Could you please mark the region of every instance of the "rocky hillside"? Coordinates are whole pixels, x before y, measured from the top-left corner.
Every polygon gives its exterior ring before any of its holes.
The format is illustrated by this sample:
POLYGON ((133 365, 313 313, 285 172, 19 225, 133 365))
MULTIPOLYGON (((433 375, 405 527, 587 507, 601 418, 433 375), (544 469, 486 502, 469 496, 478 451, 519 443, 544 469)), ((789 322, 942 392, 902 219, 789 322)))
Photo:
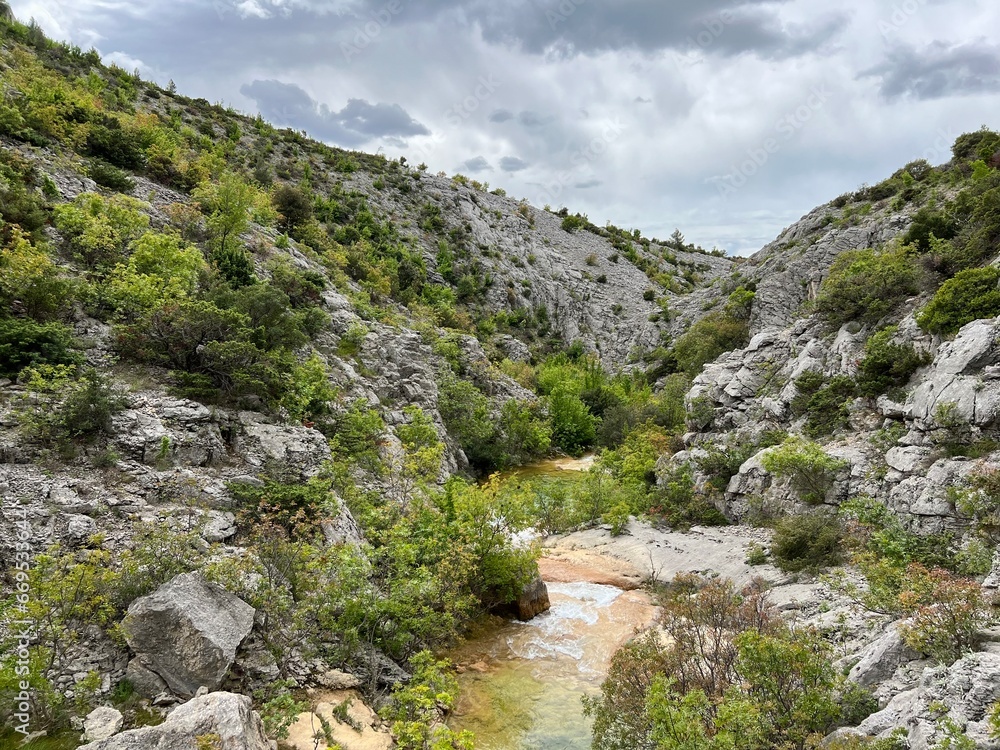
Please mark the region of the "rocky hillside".
POLYGON ((750 259, 737 261, 687 245, 679 232, 664 243, 577 215, 530 206, 469 179, 314 142, 303 135, 157 87, 14 21, 0 21, 0 243, 0 566, 6 571, 0 692, 9 738, 42 730, 74 748, 83 730, 90 747, 267 748, 300 714, 324 719, 330 736, 356 723, 371 744, 462 745, 441 723, 451 683, 427 651, 450 643, 483 612, 533 612, 545 604, 530 536, 604 524, 615 534, 638 526, 737 522, 776 530, 752 556, 797 576, 852 562, 829 597, 840 608, 866 611, 837 625, 817 606, 810 614, 829 642, 835 627, 851 630, 839 666, 875 698, 864 717, 841 706, 821 731, 886 736, 903 726, 914 749, 961 731, 986 748, 987 710, 1000 693, 988 630, 1000 490, 998 357, 1000 136, 985 130, 959 137, 949 165, 909 164, 887 179, 815 209, 750 259), (473 479, 555 453, 601 450, 597 468, 575 485, 512 486, 473 479), (355 690, 382 707, 379 715, 344 703, 308 705, 315 691, 355 690), (926 635, 936 602, 970 603, 940 639, 926 635))

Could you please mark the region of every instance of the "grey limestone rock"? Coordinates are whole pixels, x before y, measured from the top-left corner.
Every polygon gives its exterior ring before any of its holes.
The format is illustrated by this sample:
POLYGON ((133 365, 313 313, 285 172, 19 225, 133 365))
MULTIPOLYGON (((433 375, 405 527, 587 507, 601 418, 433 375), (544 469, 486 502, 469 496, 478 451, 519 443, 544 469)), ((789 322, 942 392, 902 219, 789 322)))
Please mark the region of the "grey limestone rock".
POLYGON ((255 610, 236 596, 205 580, 196 573, 187 573, 176 577, 152 593, 133 602, 122 624, 128 643, 143 666, 158 674, 174 693, 183 697, 193 696, 201 685, 215 690, 219 687, 233 663, 237 649, 252 629, 255 610))
POLYGON ((267 739, 259 715, 253 711, 249 697, 225 692, 213 692, 193 699, 175 709, 161 725, 130 730, 83 746, 80 750, 199 750, 198 738, 208 735, 218 735, 218 750, 270 750, 271 745, 267 739))

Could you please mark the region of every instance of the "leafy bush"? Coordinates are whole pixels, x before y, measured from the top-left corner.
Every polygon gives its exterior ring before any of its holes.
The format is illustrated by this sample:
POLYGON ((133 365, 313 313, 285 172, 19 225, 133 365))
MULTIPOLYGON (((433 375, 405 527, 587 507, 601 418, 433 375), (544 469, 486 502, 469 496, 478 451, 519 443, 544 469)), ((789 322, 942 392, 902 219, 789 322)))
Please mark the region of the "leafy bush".
POLYGON ((42 231, 49 221, 45 209, 45 200, 38 190, 43 184, 34 165, 13 149, 4 149, 0 154, 0 219, 5 223, 18 226, 36 240, 42 239, 42 231))
POLYGON ((990 266, 961 271, 942 285, 928 304, 917 315, 917 323, 922 329, 932 333, 946 334, 955 332, 965 324, 977 319, 994 317, 1000 314, 1000 268, 990 266))
POLYGON ((54 210, 55 225, 67 237, 71 246, 89 267, 99 271, 103 271, 124 259, 132 243, 145 233, 149 225, 149 217, 141 211, 147 205, 131 197, 116 195, 104 197, 94 193, 82 193, 69 203, 56 206, 54 210))
POLYGON ((805 433, 812 438, 829 435, 848 426, 849 422, 848 405, 856 394, 856 382, 848 376, 838 376, 828 379, 817 371, 807 371, 795 380, 796 394, 791 403, 792 413, 797 416, 806 415, 805 433))
POLYGON ((578 214, 573 215, 568 215, 564 217, 561 223, 561 227, 564 231, 571 232, 588 227, 589 222, 587 218, 578 214))
POLYGON ((887 327, 873 335, 865 345, 865 355, 860 364, 857 380, 858 391, 860 395, 870 398, 901 388, 905 385, 916 370, 931 361, 927 354, 917 352, 912 344, 891 342, 897 331, 896 327, 887 327))
POLYGON ((808 503, 821 503, 832 486, 838 472, 847 466, 847 462, 830 456, 817 444, 799 437, 791 437, 779 446, 766 452, 762 458, 762 468, 778 477, 787 478, 802 500, 808 503))
POLYGON ((467 731, 455 732, 445 726, 442 720, 443 716, 452 709, 458 694, 458 683, 450 672, 451 666, 447 661, 437 661, 431 652, 425 651, 414 656, 410 662, 414 677, 410 682, 394 690, 389 702, 380 712, 381 717, 391 723, 391 730, 398 746, 403 750, 473 750, 473 734, 467 731))
POLYGON ((439 381, 439 392, 438 407, 446 427, 462 447, 471 464, 480 468, 488 468, 491 464, 491 448, 494 428, 489 401, 471 382, 461 379, 451 374, 447 374, 439 381))
POLYGON ((31 365, 45 364, 58 365, 72 365, 83 361, 80 353, 75 350, 75 343, 70 329, 59 322, 39 323, 33 320, 13 318, 0 318, 0 377, 17 378, 23 369, 31 365))
POLYGON ((907 298, 917 293, 918 272, 902 249, 883 250, 864 249, 842 252, 834 262, 827 277, 822 283, 816 302, 816 310, 830 325, 838 327, 853 320, 869 326, 875 324, 894 311, 907 298))
POLYGON ((1000 470, 986 468, 972 473, 968 479, 968 487, 955 492, 956 509, 971 522, 972 527, 977 535, 992 545, 1000 544, 1000 470))
POLYGON ((953 158, 957 161, 973 161, 977 159, 989 161, 1000 148, 1000 134, 990 130, 984 126, 979 130, 959 135, 954 142, 952 148, 953 158))
POLYGON ((957 576, 942 569, 928 569, 914 562, 908 567, 904 589, 898 597, 903 613, 910 616, 911 620, 899 629, 907 645, 945 664, 951 664, 969 651, 974 651, 980 640, 980 629, 991 620, 980 584, 974 580, 957 576))
POLYGON ((749 329, 746 320, 737 319, 725 314, 713 313, 698 321, 684 334, 676 342, 673 349, 680 370, 692 377, 699 373, 704 365, 716 359, 719 355, 745 345, 748 339, 749 329))
POLYGON ((571 454, 579 454, 586 448, 594 444, 597 436, 596 431, 598 420, 589 410, 571 386, 560 384, 553 389, 548 398, 548 407, 552 425, 552 439, 555 445, 571 454))
POLYGON ((946 261, 947 270, 952 272, 980 265, 994 256, 1000 240, 1000 170, 987 168, 980 164, 982 174, 977 178, 974 174, 972 185, 961 192, 956 199, 954 209, 962 225, 960 233, 954 240, 946 261))
POLYGON ((374 472, 379 466, 379 447, 386 430, 386 425, 378 411, 371 408, 366 401, 359 399, 352 402, 346 411, 336 417, 323 431, 331 438, 331 451, 338 460, 345 460, 374 472))
POLYGON ((142 168, 146 162, 145 149, 149 145, 141 131, 129 128, 123 128, 116 118, 105 118, 105 123, 92 126, 87 137, 87 148, 89 153, 104 160, 115 167, 134 171, 142 168))
POLYGON ((282 184, 275 189, 272 199, 274 207, 279 215, 279 227, 282 231, 295 236, 295 230, 313 217, 313 204, 309 195, 300 188, 286 184, 282 184))
POLYGON ((74 284, 64 276, 44 249, 32 243, 28 235, 16 226, 7 228, 8 240, 0 250, 0 308, 9 311, 16 310, 36 319, 47 320, 58 317, 65 312, 73 300, 74 284))
POLYGON ((135 188, 135 182, 127 172, 116 167, 101 159, 93 159, 88 163, 87 174, 100 186, 122 193, 129 193, 135 188))
POLYGON ((696 748, 720 748, 810 747, 839 724, 858 721, 858 706, 876 707, 872 699, 864 700, 863 691, 849 687, 833 666, 829 647, 816 632, 791 629, 781 623, 758 582, 738 593, 729 581, 707 582, 692 575, 676 578, 668 592, 661 621, 668 638, 650 630, 626 644, 615 655, 599 697, 585 699, 585 710, 594 717, 593 746, 597 750, 629 750, 639 747, 685 750, 696 748))
POLYGON ((924 207, 916 213, 908 230, 903 239, 904 244, 916 246, 920 252, 925 253, 932 251, 931 237, 941 240, 950 240, 958 234, 959 227, 956 221, 950 216, 942 211, 924 207))
POLYGON ((247 229, 252 218, 266 224, 275 217, 269 196, 257 187, 247 182, 235 172, 226 171, 215 182, 207 181, 197 187, 193 194, 207 217, 207 222, 215 249, 223 253, 233 250, 241 233, 247 229))
POLYGON ((822 568, 838 564, 842 561, 842 529, 839 519, 834 515, 819 512, 785 517, 777 522, 771 548, 771 553, 777 566, 786 572, 797 572, 805 570, 815 572, 822 568))
POLYGON ((723 444, 711 442, 701 446, 705 452, 696 459, 700 471, 708 476, 708 484, 720 493, 725 490, 731 478, 737 474, 741 465, 762 449, 779 444, 786 439, 787 434, 782 431, 767 431, 754 439, 729 439, 723 444))
POLYGON ((311 540, 319 533, 320 524, 334 516, 337 510, 337 501, 332 493, 329 480, 314 478, 305 483, 287 484, 269 477, 261 487, 255 484, 231 483, 228 488, 238 504, 238 519, 242 532, 247 533, 259 526, 273 525, 284 529, 291 538, 311 540))
POLYGON ((177 236, 148 232, 134 243, 133 251, 126 264, 117 264, 107 277, 103 290, 103 296, 120 317, 131 320, 168 302, 176 301, 189 296, 194 292, 200 276, 207 268, 200 251, 195 247, 186 243, 177 236))

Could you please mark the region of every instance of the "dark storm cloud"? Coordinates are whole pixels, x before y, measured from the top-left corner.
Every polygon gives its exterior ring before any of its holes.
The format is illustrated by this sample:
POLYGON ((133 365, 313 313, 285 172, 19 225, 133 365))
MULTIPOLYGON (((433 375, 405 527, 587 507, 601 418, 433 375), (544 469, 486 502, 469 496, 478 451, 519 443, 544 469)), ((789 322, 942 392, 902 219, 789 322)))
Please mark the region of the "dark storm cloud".
POLYGON ((537 112, 531 111, 522 111, 517 115, 517 119, 520 124, 527 128, 539 128, 544 126, 553 122, 554 118, 550 116, 545 116, 537 112))
MULTIPOLYGON (((778 58, 802 54, 815 49, 843 29, 847 21, 846 15, 838 14, 809 26, 786 25, 781 22, 775 5, 787 4, 788 0, 643 0, 527 0, 499 3, 488 0, 433 0, 400 15, 402 19, 431 20, 450 13, 478 25, 487 41, 515 46, 534 54, 553 51, 564 56, 587 55, 631 49, 649 53, 695 47, 704 52, 730 55, 754 51, 765 58, 778 58)), ((367 0, 367 13, 377 12, 380 0, 367 0)))
POLYGON ((342 145, 354 147, 380 137, 402 137, 429 134, 429 130, 414 119, 399 105, 382 103, 372 104, 362 99, 350 99, 343 109, 334 111, 312 99, 301 87, 273 80, 256 80, 240 88, 243 95, 255 101, 262 116, 280 125, 291 125, 305 130, 316 137, 342 145))
POLYGON ((500 159, 500 166, 503 171, 510 173, 517 172, 525 169, 530 166, 527 162, 517 157, 506 156, 500 159))
POLYGON ((953 45, 937 41, 919 49, 913 46, 898 46, 892 50, 884 62, 861 73, 861 77, 876 77, 880 79, 879 91, 883 97, 890 100, 902 97, 910 97, 921 100, 936 99, 958 95, 1000 91, 1000 48, 981 42, 953 45))
POLYGON ((499 109, 492 112, 489 116, 489 121, 495 123, 504 123, 514 118, 515 116, 511 111, 503 109, 499 109))
POLYGON ((493 167, 486 158, 480 155, 476 157, 469 159, 462 163, 461 170, 462 170, 472 173, 477 173, 485 171, 491 171, 493 167))

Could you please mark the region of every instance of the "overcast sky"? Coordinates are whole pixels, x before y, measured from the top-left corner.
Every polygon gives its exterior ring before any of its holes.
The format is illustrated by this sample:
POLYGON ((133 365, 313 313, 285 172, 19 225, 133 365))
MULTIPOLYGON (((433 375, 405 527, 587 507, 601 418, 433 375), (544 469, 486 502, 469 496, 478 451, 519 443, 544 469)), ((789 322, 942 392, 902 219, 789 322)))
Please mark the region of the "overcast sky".
POLYGON ((612 223, 665 239, 676 226, 692 241, 736 254, 753 253, 808 210, 848 190, 881 180, 913 158, 945 162, 954 136, 981 126, 1000 127, 1000 4, 992 0, 598 0, 74 0, 11 0, 20 19, 35 18, 50 36, 99 50, 105 58, 163 84, 173 79, 181 93, 228 105, 337 145, 423 161, 434 171, 461 172, 537 204, 583 211, 596 224, 612 223))

